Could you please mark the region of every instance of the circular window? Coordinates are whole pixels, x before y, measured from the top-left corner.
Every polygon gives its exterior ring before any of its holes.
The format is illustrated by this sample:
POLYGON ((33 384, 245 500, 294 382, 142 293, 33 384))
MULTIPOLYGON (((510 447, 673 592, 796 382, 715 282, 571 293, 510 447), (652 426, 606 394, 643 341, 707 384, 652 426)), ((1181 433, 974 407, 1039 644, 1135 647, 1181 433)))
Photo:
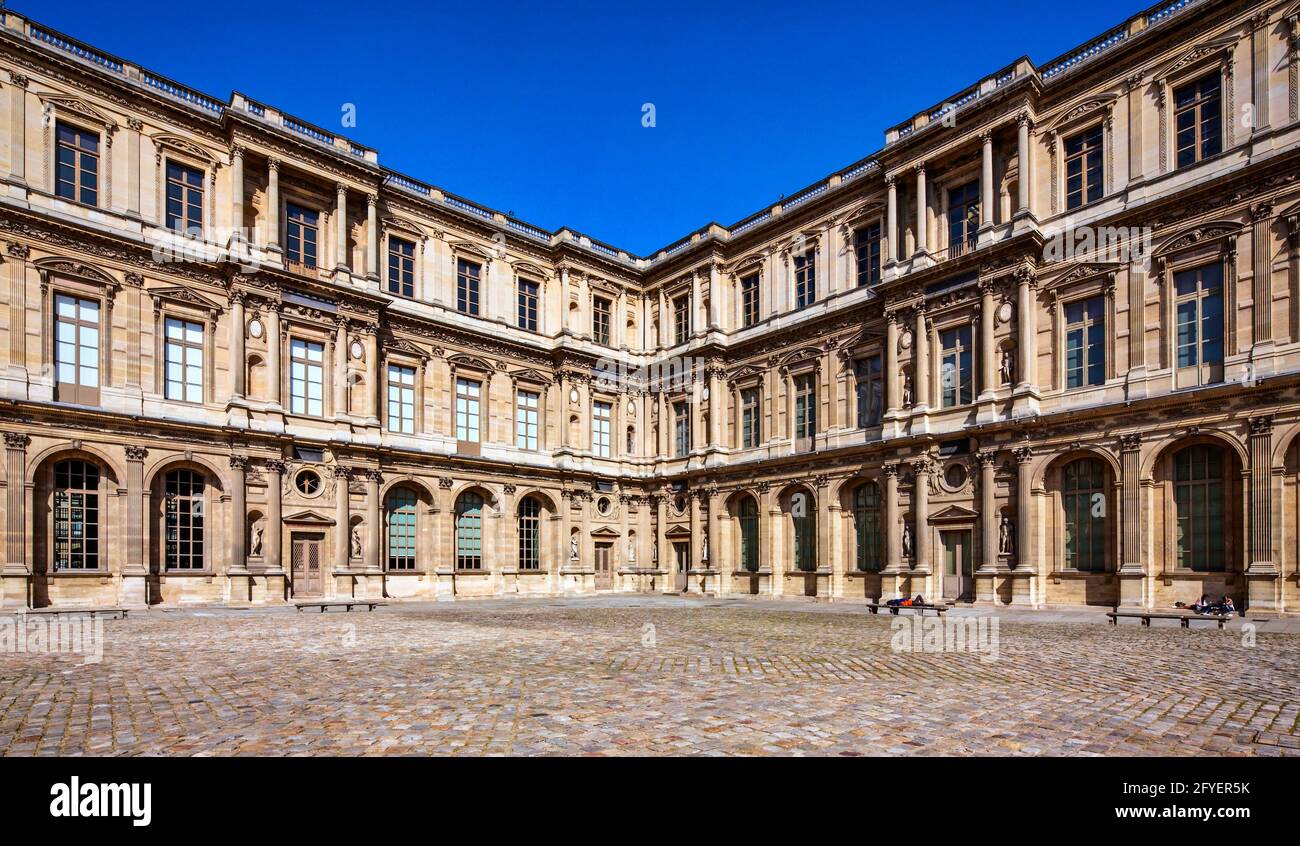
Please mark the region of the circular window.
POLYGON ((946 469, 944 478, 947 486, 951 489, 958 489, 964 486, 967 480, 967 471, 964 465, 960 464, 953 464, 946 469))
POLYGON ((320 492, 321 488, 321 480, 319 475, 315 471, 309 470, 304 470, 297 475, 295 479, 295 486, 299 493, 305 496, 314 496, 320 492))
POLYGON ((678 496, 674 501, 674 509, 679 514, 684 513, 686 509, 686 498, 678 496))
POLYGON ((605 515, 609 513, 611 509, 611 500, 607 497, 601 497, 597 502, 597 509, 598 513, 605 515))

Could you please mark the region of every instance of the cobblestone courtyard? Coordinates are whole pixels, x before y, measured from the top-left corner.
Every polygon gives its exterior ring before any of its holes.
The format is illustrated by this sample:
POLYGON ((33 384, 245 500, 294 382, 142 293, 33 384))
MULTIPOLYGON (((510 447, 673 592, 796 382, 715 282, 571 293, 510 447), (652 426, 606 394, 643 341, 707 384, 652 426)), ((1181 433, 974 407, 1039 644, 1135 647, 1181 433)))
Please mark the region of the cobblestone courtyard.
POLYGON ((0 654, 0 751, 9 755, 569 754, 574 755, 1171 754, 1300 755, 1300 635, 1260 633, 1254 647, 1243 646, 1240 630, 1109 627, 1095 614, 1000 617, 997 659, 966 653, 897 653, 891 649, 891 618, 869 616, 858 606, 624 596, 599 599, 503 601, 387 607, 374 613, 295 614, 290 610, 148 612, 105 624, 104 661, 84 666, 79 656, 0 654))

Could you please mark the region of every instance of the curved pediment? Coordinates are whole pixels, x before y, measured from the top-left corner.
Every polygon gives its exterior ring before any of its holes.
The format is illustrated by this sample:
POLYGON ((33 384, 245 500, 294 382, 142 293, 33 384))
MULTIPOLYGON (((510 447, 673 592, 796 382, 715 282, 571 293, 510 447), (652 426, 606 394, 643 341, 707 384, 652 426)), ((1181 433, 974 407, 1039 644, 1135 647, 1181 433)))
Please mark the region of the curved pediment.
POLYGON ((62 257, 49 257, 35 260, 32 264, 40 271, 79 279, 115 288, 119 286, 117 280, 97 268, 74 259, 62 257))
POLYGON ((210 165, 214 161, 214 157, 204 148, 185 138, 173 134, 161 133, 150 137, 156 146, 182 153, 210 165))
POLYGON ((1236 235, 1241 229, 1241 225, 1234 221, 1214 221, 1198 224, 1184 229, 1166 239, 1153 253, 1154 257, 1164 256, 1202 243, 1236 235))
POLYGON ((1118 94, 1108 93, 1103 95, 1087 97, 1069 107, 1046 128, 1050 130, 1057 130, 1097 112, 1110 110, 1118 99, 1118 94))

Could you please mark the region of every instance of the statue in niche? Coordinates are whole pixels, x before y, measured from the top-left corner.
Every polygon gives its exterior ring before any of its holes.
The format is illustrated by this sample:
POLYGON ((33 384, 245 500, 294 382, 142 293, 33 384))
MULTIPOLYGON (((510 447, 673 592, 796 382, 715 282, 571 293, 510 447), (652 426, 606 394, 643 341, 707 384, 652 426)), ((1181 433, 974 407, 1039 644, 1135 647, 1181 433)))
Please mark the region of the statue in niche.
POLYGON ((652 542, 652 563, 657 564, 659 559, 658 543, 656 538, 652 542))
POLYGON ((902 384, 902 403, 904 407, 908 407, 914 404, 914 393, 912 379, 909 373, 904 372, 902 384))
POLYGON ((263 540, 264 528, 262 522, 260 521, 253 525, 249 554, 253 556, 261 556, 263 548, 263 540))
POLYGON ((629 538, 627 542, 627 562, 636 562, 636 550, 635 539, 629 538))
POLYGON ((1014 555, 1016 542, 1015 533, 1015 526, 1010 517, 1006 515, 1002 515, 999 526, 999 554, 1014 555))
POLYGON ((1000 365, 999 369, 1001 382, 1005 385, 1010 385, 1014 383, 1014 371, 1015 365, 1013 352, 1009 349, 1003 349, 1001 353, 1000 365))
POLYGON ((910 524, 904 523, 901 536, 902 557, 909 558, 913 555, 913 547, 912 530, 910 524))
POLYGON ((363 554, 363 546, 359 526, 353 526, 351 534, 351 557, 360 559, 363 554))
POLYGON ((577 536, 571 536, 570 543, 570 562, 577 562, 579 559, 579 548, 577 536))
POLYGON ((709 543, 707 535, 702 538, 701 551, 701 562, 709 562, 709 543))

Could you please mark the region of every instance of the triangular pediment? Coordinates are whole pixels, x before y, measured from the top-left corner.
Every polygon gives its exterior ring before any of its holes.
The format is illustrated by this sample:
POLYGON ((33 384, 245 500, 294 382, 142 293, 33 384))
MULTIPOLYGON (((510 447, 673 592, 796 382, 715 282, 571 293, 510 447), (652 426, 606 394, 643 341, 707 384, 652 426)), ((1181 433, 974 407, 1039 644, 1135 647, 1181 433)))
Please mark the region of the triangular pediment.
POLYGON ((284 517, 284 522, 302 525, 332 526, 335 525, 335 520, 318 514, 312 511, 301 511, 284 517))
POLYGON ((113 121, 97 109, 80 99, 69 97, 49 95, 45 95, 40 98, 42 102, 66 113, 74 114, 105 127, 116 127, 113 121))
POLYGON ((166 300, 213 312, 218 312, 222 309, 220 305, 204 296, 184 287, 169 287, 167 288, 151 289, 146 292, 155 300, 166 300))
POLYGON ((172 134, 159 134, 152 136, 152 140, 156 146, 182 153, 205 163, 210 163, 214 160, 212 155, 204 148, 187 139, 172 134))
POLYGON ((606 526, 602 526, 590 532, 592 537, 601 538, 619 537, 620 533, 612 527, 606 526))
POLYGON ((950 505, 929 515, 928 519, 930 523, 949 522, 973 522, 979 518, 979 512, 960 505, 950 505))
POLYGON ((688 528, 680 525, 676 525, 666 531, 665 536, 669 538, 690 538, 690 532, 688 528))
POLYGON ((1225 54, 1236 44, 1237 38, 1235 35, 1222 38, 1194 46, 1159 70, 1155 75, 1155 80, 1161 80, 1171 75, 1176 74, 1212 56, 1225 54))

